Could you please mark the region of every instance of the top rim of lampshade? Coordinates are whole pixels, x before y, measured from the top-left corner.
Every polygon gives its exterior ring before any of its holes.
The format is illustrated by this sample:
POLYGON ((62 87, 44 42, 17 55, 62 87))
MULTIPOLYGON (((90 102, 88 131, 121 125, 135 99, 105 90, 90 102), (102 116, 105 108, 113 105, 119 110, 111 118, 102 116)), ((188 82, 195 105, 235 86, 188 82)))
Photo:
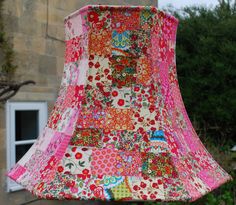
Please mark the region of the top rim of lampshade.
POLYGON ((169 14, 163 10, 160 9, 154 6, 147 6, 123 5, 107 5, 97 4, 99 5, 93 4, 95 5, 90 4, 85 6, 84 6, 79 9, 75 10, 75 11, 68 15, 64 18, 64 22, 65 22, 70 19, 88 10, 88 9, 95 8, 101 8, 118 9, 127 9, 134 10, 145 9, 149 9, 157 13, 161 12, 167 17, 171 19, 177 23, 178 25, 179 20, 175 17, 173 15, 169 14))

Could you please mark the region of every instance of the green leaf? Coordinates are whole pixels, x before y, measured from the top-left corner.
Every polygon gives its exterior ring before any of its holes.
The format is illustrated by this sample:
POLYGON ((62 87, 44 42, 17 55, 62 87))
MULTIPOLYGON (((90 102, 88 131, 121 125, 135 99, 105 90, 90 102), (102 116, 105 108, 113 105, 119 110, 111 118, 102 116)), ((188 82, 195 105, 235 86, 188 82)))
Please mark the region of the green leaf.
POLYGON ((84 163, 85 165, 85 161, 80 161, 78 162, 79 166, 84 167, 85 167, 84 163))
POLYGON ((68 164, 64 165, 70 169, 75 165, 72 163, 66 163, 68 164))

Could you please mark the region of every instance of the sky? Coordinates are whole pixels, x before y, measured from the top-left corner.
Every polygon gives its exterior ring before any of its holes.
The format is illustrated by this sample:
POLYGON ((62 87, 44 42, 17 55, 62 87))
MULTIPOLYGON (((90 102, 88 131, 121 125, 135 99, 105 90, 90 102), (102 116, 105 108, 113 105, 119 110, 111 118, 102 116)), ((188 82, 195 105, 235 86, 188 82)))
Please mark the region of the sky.
POLYGON ((213 6, 213 7, 218 4, 218 0, 158 0, 158 6, 161 10, 162 9, 168 5, 169 4, 171 4, 175 7, 173 8, 180 9, 182 7, 186 6, 199 5, 203 5, 208 7, 213 6))

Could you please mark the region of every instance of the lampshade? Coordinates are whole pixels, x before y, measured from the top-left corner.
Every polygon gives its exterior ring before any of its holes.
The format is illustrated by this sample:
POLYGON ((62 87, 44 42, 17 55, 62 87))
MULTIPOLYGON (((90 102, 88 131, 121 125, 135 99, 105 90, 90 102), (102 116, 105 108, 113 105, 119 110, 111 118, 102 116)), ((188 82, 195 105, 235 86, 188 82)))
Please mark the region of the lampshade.
POLYGON ((186 111, 179 88, 176 70, 175 48, 178 19, 171 15, 154 7, 89 5, 78 10, 65 18, 65 41, 66 47, 64 69, 60 89, 46 126, 41 131, 36 141, 25 155, 12 168, 7 175, 39 198, 54 199, 96 200, 146 201, 193 201, 215 189, 232 178, 213 158, 201 142, 191 123, 186 111))

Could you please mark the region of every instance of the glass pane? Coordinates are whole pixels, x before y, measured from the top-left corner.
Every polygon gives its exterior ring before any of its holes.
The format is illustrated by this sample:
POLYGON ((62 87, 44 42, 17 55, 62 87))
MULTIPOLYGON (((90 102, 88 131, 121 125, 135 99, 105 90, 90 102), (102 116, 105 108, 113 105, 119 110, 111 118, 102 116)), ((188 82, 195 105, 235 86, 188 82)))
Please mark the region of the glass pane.
POLYGON ((39 111, 37 110, 18 110, 16 111, 15 112, 15 124, 16 126, 15 131, 16 141, 25 140, 36 139, 38 136, 39 123, 38 120, 39 111))
POLYGON ((16 145, 16 157, 15 155, 16 159, 16 162, 18 162, 30 148, 32 145, 33 144, 28 144, 24 145, 16 145))

